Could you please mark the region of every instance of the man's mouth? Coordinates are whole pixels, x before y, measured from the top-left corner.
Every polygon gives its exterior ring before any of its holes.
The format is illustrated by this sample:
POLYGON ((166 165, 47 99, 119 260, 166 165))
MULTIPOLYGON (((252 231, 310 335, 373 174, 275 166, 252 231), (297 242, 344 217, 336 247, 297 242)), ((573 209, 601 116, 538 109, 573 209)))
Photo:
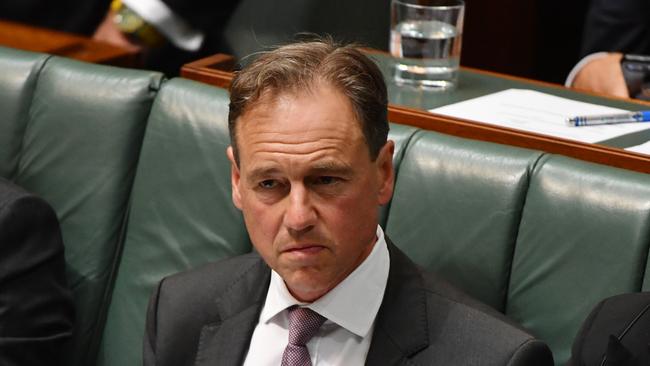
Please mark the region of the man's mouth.
POLYGON ((319 252, 325 249, 325 247, 321 245, 317 244, 298 244, 294 245, 290 245, 285 250, 284 248, 283 253, 302 256, 307 256, 320 253, 319 252))

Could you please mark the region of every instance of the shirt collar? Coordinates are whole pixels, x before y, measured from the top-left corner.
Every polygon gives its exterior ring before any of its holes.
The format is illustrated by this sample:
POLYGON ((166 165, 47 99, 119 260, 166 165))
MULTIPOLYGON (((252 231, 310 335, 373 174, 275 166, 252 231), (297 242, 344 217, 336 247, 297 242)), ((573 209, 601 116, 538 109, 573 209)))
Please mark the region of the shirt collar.
POLYGON ((266 323, 271 321, 280 313, 289 307, 295 305, 302 305, 310 308, 338 325, 359 336, 364 337, 369 333, 382 301, 388 277, 390 262, 388 250, 383 231, 379 225, 377 231, 377 239, 371 252, 368 256, 356 269, 334 288, 322 297, 312 303, 304 303, 297 300, 291 295, 279 274, 272 269, 271 279, 264 306, 260 316, 260 322, 266 323))

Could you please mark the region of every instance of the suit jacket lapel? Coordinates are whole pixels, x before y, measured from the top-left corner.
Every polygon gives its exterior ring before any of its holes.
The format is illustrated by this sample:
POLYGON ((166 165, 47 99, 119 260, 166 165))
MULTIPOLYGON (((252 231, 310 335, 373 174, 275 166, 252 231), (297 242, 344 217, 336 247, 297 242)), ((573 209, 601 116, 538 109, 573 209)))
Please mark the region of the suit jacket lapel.
POLYGON ((423 286, 423 280, 415 264, 386 237, 390 256, 390 267, 388 279, 383 301, 376 319, 372 340, 366 361, 366 365, 393 365, 406 363, 405 359, 425 348, 429 345, 428 330, 428 320, 426 296, 423 286))
POLYGON ((259 318, 259 314, 264 303, 270 280, 270 270, 260 257, 259 263, 252 267, 240 277, 236 278, 231 286, 217 301, 215 305, 218 311, 217 320, 203 327, 201 333, 195 365, 200 366, 214 365, 216 359, 219 365, 242 365, 254 330, 259 318))
MULTIPOLYGON (((423 280, 415 264, 386 237, 390 256, 390 267, 386 290, 376 321, 371 344, 366 361, 366 365, 395 365, 407 363, 406 359, 429 345, 426 295, 423 289, 423 280)), ((206 325, 202 328, 195 366, 213 365, 214 360, 218 360, 219 365, 242 365, 255 327, 259 319, 259 314, 264 303, 270 280, 270 270, 260 257, 258 263, 241 276, 235 279, 232 286, 217 301, 215 305, 218 311, 215 321, 206 325)))

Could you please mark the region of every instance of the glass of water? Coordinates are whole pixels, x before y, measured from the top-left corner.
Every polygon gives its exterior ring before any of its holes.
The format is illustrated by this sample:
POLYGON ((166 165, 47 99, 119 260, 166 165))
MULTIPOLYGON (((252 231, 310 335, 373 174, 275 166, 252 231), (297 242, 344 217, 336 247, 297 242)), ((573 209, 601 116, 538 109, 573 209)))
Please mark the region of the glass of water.
POLYGON ((458 70, 460 58, 462 33, 464 13, 464 2, 460 0, 392 0, 391 7, 391 26, 390 51, 395 60, 394 79, 398 85, 411 85, 419 88, 437 90, 447 90, 455 88, 458 80, 458 70))

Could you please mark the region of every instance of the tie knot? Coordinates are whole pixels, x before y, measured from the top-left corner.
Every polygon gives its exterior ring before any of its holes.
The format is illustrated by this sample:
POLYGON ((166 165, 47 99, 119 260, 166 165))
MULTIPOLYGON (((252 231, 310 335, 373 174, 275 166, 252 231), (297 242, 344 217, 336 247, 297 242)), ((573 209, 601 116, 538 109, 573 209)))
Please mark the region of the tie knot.
POLYGON ((289 343, 292 344, 302 346, 306 344, 315 334, 326 319, 319 314, 308 308, 294 306, 289 309, 289 343))

